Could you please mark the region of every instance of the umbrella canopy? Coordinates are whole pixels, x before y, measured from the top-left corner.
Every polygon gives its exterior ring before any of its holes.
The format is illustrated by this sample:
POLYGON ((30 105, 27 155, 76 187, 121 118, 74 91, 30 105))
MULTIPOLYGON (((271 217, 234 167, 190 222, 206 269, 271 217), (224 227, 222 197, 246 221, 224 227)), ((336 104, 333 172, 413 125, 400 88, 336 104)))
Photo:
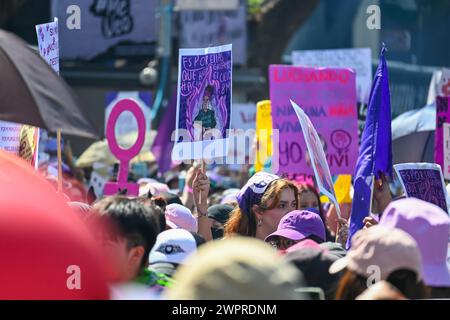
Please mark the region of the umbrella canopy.
MULTIPOLYGON (((95 142, 84 151, 76 162, 76 166, 81 168, 92 166, 95 162, 111 165, 119 162, 115 156, 111 153, 106 139, 101 141, 95 142)), ((142 162, 151 162, 156 160, 150 150, 156 135, 156 131, 153 130, 146 133, 145 142, 139 154, 131 160, 131 163, 142 162)), ((129 148, 133 145, 137 138, 137 132, 133 132, 117 138, 118 144, 125 149, 129 148)))
POLYGON ((436 105, 433 103, 417 110, 412 110, 402 114, 392 121, 393 155, 393 163, 424 162, 434 162, 434 136, 436 124, 436 105))
POLYGON ((70 209, 61 196, 56 194, 55 190, 25 162, 19 158, 0 150, 0 251, 2 262, 0 266, 0 299, 108 299, 109 295, 106 277, 109 267, 102 258, 101 252, 84 222, 70 209), (70 290, 69 286, 77 285, 76 274, 78 269, 80 289, 70 290))
POLYGON ((91 138, 98 138, 97 132, 80 109, 80 102, 67 84, 48 66, 46 62, 21 39, 11 33, 1 30, 0 32, 0 120, 26 124, 42 128, 55 132, 60 128, 62 133, 77 136, 91 138))

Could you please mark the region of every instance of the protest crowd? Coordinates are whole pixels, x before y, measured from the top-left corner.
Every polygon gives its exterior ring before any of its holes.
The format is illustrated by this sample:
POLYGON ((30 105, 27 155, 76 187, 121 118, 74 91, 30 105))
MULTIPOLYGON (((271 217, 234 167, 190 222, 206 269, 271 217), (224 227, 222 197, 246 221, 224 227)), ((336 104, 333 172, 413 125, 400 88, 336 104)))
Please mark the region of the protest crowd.
MULTIPOLYGON (((245 163, 228 162, 232 104, 231 94, 233 49, 228 45, 207 48, 202 49, 180 49, 178 62, 179 74, 177 87, 160 121, 149 134, 136 99, 119 97, 109 112, 105 127, 105 138, 91 154, 96 158, 112 158, 109 162, 72 156, 68 139, 60 137, 69 126, 62 122, 51 123, 52 115, 59 120, 58 109, 39 116, 41 123, 26 120, 23 112, 6 106, 6 99, 0 98, 1 120, 27 124, 30 128, 7 131, 20 137, 20 148, 28 142, 28 154, 0 149, 0 299, 223 300, 371 300, 450 299, 450 200, 450 189, 445 186, 448 153, 446 133, 439 132, 441 151, 435 163, 412 163, 394 164, 392 158, 391 107, 389 87, 389 53, 384 44, 376 54, 378 65, 368 94, 366 119, 358 137, 356 74, 351 68, 275 65, 269 66, 270 99, 254 104, 256 133, 245 147, 245 163), (132 112, 138 127, 127 150, 114 133, 118 117, 124 111, 132 112), (56 135, 39 144, 38 126, 56 135), (172 132, 186 136, 175 141, 171 140, 172 132), (50 156, 44 161, 36 159, 44 152, 50 156), (297 146, 302 161, 295 161, 297 146)), ((39 76, 55 84, 63 81, 51 61, 44 27, 35 26, 42 49, 37 53, 24 46, 12 56, 10 49, 18 50, 20 41, 0 30, 0 69, 10 73, 10 82, 17 81, 16 69, 8 67, 11 62, 36 64, 24 82, 38 104, 60 103, 45 87, 39 87, 39 76)), ((437 96, 436 101, 437 112, 447 113, 450 97, 437 96)), ((71 120, 88 125, 75 111, 71 120)), ((0 89, 0 95, 7 95, 10 89, 0 89)), ((54 90, 70 90, 59 84, 54 90)), ((2 76, 0 86, 7 86, 2 76)))

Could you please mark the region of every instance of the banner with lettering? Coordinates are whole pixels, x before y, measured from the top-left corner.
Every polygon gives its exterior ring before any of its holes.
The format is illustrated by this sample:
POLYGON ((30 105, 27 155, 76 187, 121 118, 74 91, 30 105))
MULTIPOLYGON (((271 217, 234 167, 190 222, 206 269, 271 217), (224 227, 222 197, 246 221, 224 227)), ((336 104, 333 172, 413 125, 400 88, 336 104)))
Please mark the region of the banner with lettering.
POLYGON ((414 197, 434 204, 442 208, 446 212, 448 212, 448 195, 445 186, 444 180, 440 166, 436 164, 426 163, 406 163, 394 165, 394 168, 407 197, 414 197))
POLYGON ((60 19, 59 33, 60 37, 61 59, 75 59, 90 60, 99 56, 111 58, 137 56, 149 57, 155 54, 157 34, 156 12, 159 1, 153 0, 63 0, 52 0, 51 15, 60 19))
MULTIPOLYGON (((434 153, 435 157, 435 163, 439 164, 440 166, 444 166, 444 150, 447 146, 444 145, 444 129, 443 127, 445 123, 450 123, 450 112, 449 108, 450 104, 450 97, 445 97, 438 96, 436 99, 436 118, 435 141, 435 149, 434 153)), ((443 167, 444 174, 446 177, 450 175, 450 168, 443 167)), ((449 156, 448 154, 445 156, 449 156)))
POLYGON ((47 23, 38 25, 35 26, 38 40, 38 46, 41 57, 48 63, 57 74, 59 74, 59 45, 58 24, 58 20, 59 19, 55 18, 54 22, 47 23))
POLYGON ((321 140, 332 175, 341 174, 353 174, 358 154, 358 130, 356 97, 355 74, 352 70, 340 68, 315 68, 278 65, 271 65, 269 69, 270 85, 270 96, 272 104, 272 114, 273 128, 279 131, 279 148, 274 148, 274 158, 278 158, 279 164, 278 173, 294 173, 309 174, 313 173, 311 161, 301 134, 302 129, 289 100, 297 102, 307 115, 316 129, 321 140))
POLYGON ((206 45, 214 46, 231 43, 233 46, 233 64, 242 65, 246 64, 247 54, 247 21, 246 0, 240 0, 240 4, 238 10, 229 10, 225 11, 217 10, 188 10, 180 12, 180 47, 187 48, 200 48, 206 45))
POLYGON ((19 155, 20 141, 20 132, 22 125, 20 124, 4 121, 0 121, 0 148, 12 154, 19 155))

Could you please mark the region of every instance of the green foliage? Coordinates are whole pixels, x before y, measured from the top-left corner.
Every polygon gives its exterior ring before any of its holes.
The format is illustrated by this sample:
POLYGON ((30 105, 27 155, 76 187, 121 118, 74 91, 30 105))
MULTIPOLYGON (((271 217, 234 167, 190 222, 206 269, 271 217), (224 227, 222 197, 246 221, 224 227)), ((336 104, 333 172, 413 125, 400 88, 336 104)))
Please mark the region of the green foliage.
POLYGON ((264 0, 247 0, 248 14, 250 15, 254 15, 260 13, 262 4, 263 4, 264 0))

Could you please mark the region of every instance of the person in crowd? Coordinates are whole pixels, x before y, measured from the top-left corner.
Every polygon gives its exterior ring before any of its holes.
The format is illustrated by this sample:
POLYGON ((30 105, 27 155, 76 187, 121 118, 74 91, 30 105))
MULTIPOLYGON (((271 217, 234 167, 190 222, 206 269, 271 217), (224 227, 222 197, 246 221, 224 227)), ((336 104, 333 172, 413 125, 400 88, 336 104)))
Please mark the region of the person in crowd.
POLYGON ((176 204, 183 205, 183 204, 179 196, 173 193, 167 192, 163 192, 158 195, 160 196, 166 201, 168 205, 172 204, 176 204))
POLYGON ((329 300, 334 299, 335 293, 340 276, 340 274, 330 274, 328 271, 330 266, 339 258, 327 252, 312 240, 304 240, 298 244, 300 245, 290 247, 288 252, 284 255, 284 259, 292 263, 301 271, 305 278, 306 283, 308 287, 319 288, 323 293, 323 298, 329 300))
POLYGON ((399 229, 393 229, 380 226, 375 226, 368 229, 364 229, 357 232, 352 239, 352 245, 346 257, 339 259, 332 264, 329 270, 331 274, 335 274, 344 271, 337 288, 336 295, 336 300, 353 300, 361 294, 371 285, 381 280, 387 281, 400 291, 407 299, 423 299, 428 297, 427 291, 422 279, 422 270, 420 252, 416 242, 412 237, 405 232, 399 229))
POLYGON ((146 206, 138 199, 132 199, 122 196, 106 197, 94 205, 94 211, 87 220, 88 224, 96 231, 96 236, 102 247, 103 254, 111 266, 111 273, 109 277, 113 283, 136 282, 147 286, 151 288, 157 288, 168 281, 164 275, 153 272, 147 268, 150 251, 155 243, 158 234, 160 230, 151 207, 146 206))
MULTIPOLYGON (((377 224, 383 214, 383 213, 388 206, 393 200, 393 198, 390 190, 389 185, 387 178, 383 173, 380 178, 381 179, 375 180, 373 194, 373 209, 372 207, 373 214, 372 214, 363 219, 364 227, 366 229, 372 226, 377 224)), ((399 199, 404 196, 401 196, 395 199, 399 199)))
POLYGON ((218 239, 223 238, 224 230, 224 226, 228 220, 232 211, 233 211, 234 207, 230 205, 226 204, 219 204, 211 206, 207 210, 208 216, 212 221, 211 231, 213 239, 218 239))
POLYGON ((294 210, 283 217, 280 222, 276 231, 265 238, 265 241, 269 243, 278 250, 284 250, 301 241, 308 239, 312 240, 319 244, 325 242, 326 238, 326 233, 324 224, 320 216, 316 213, 304 210, 294 210))
POLYGON ((246 237, 234 237, 220 241, 212 241, 199 248, 197 254, 188 258, 175 274, 173 286, 167 289, 166 294, 167 299, 186 300, 272 300, 281 300, 306 299, 305 295, 296 293, 295 289, 304 287, 304 282, 301 273, 291 264, 285 261, 268 246, 260 241, 246 237))
POLYGON ((210 187, 210 181, 205 171, 205 166, 200 166, 195 168, 194 174, 194 178, 192 183, 193 189, 193 199, 194 207, 198 223, 198 233, 207 241, 213 240, 212 225, 213 227, 213 220, 208 217, 208 198, 210 187))
POLYGON ((167 204, 165 200, 165 199, 160 196, 149 198, 148 198, 144 196, 138 198, 141 202, 141 203, 150 208, 151 208, 151 213, 154 214, 154 217, 158 223, 160 232, 166 230, 167 228, 165 213, 165 211, 167 204))
POLYGON ((400 291, 387 281, 380 281, 375 284, 371 286, 354 300, 407 300, 404 296, 400 291))
POLYGON ((179 204, 174 203, 166 206, 165 215, 166 220, 166 224, 168 228, 175 229, 179 228, 184 229, 188 231, 197 232, 198 230, 198 225, 197 220, 189 209, 179 204))
POLYGON ((238 205, 231 214, 230 218, 225 226, 225 236, 228 237, 236 234, 244 236, 254 237, 263 240, 270 234, 275 231, 282 217, 294 210, 298 209, 298 190, 295 184, 289 181, 272 174, 264 172, 258 172, 249 179, 247 183, 241 190, 237 197, 238 205))
POLYGON ((450 234, 450 218, 447 213, 437 206, 421 200, 413 198, 406 198, 400 200, 394 201, 387 207, 382 216, 379 223, 381 226, 400 229, 406 232, 416 240, 422 257, 422 269, 424 281, 431 291, 430 298, 450 298, 450 272, 447 264, 448 242, 450 234))
POLYGON ((157 273, 162 273, 171 278, 172 278, 179 265, 183 264, 187 257, 197 251, 197 246, 204 244, 204 239, 196 234, 183 229, 172 229, 164 231, 158 235, 156 242, 151 251, 149 257, 149 269, 157 273))
POLYGON ((327 217, 320 199, 320 195, 314 186, 308 183, 298 183, 299 193, 299 208, 303 210, 307 210, 319 214, 325 226, 326 236, 326 242, 333 242, 337 241, 343 245, 346 242, 347 238, 346 234, 348 229, 348 224, 346 218, 337 219, 337 225, 333 228, 328 224, 331 220, 327 217), (333 229, 337 231, 336 233, 332 232, 333 229))

